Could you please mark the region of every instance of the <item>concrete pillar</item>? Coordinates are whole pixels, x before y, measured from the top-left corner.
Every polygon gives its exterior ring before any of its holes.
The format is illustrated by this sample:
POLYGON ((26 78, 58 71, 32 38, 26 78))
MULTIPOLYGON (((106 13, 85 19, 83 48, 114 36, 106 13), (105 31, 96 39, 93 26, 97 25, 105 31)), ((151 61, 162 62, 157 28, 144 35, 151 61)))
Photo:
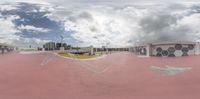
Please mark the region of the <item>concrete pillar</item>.
POLYGON ((2 55, 5 51, 5 47, 2 47, 1 51, 2 53, 2 55))
POLYGON ((199 55, 200 53, 200 43, 198 42, 196 42, 195 47, 195 55, 199 55))
POLYGON ((95 48, 95 52, 98 52, 98 48, 95 48))
POLYGON ((108 54, 109 50, 108 52, 108 48, 106 48, 106 54, 108 54))
POLYGON ((130 46, 128 49, 129 52, 132 52, 130 46))
POLYGON ((152 45, 150 44, 149 43, 146 47, 146 56, 148 56, 148 57, 152 55, 152 45))
POLYGON ((90 46, 90 54, 93 55, 94 54, 94 50, 93 46, 90 46))
POLYGON ((60 47, 60 51, 63 52, 64 52, 65 48, 64 47, 60 47))
POLYGON ((2 46, 0 44, 0 54, 2 54, 2 46))

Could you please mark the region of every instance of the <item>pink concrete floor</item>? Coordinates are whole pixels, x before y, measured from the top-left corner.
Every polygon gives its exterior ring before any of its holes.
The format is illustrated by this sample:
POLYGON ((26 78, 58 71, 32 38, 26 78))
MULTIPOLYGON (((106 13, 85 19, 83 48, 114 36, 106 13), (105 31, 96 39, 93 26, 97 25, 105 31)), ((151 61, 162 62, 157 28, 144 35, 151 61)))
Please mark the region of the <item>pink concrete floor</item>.
POLYGON ((9 53, 0 55, 0 99, 200 99, 200 56, 193 56, 173 58, 158 58, 154 57, 148 58, 139 58, 135 55, 131 53, 117 53, 109 55, 106 57, 96 60, 86 60, 84 61, 69 59, 62 58, 50 53, 30 54, 21 54, 13 52, 14 53, 9 53), (185 73, 172 76, 164 76, 150 69, 151 66, 164 66, 167 65, 183 67, 190 67, 193 69, 185 73))

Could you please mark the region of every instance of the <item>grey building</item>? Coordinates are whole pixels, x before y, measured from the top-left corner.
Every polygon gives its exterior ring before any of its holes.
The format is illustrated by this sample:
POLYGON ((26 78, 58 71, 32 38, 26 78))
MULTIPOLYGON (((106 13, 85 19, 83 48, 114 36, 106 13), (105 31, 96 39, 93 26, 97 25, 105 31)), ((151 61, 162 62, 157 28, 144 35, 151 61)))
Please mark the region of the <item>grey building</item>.
POLYGON ((14 47, 7 44, 0 43, 0 54, 1 54, 13 51, 14 49, 14 47))
POLYGON ((43 48, 47 51, 55 50, 56 48, 56 43, 54 42, 47 42, 49 43, 45 43, 43 46, 43 48))
POLYGON ((65 50, 69 49, 71 46, 66 44, 67 43, 61 43, 51 42, 47 42, 49 43, 45 43, 43 46, 43 47, 46 51, 59 50, 60 50, 61 47, 64 47, 65 50))

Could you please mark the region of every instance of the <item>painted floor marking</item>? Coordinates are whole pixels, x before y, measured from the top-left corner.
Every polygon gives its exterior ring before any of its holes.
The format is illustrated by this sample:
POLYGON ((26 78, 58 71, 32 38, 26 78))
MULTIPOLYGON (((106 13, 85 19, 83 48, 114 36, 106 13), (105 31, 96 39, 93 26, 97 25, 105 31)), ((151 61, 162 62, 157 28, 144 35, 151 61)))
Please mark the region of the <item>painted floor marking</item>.
POLYGON ((52 55, 50 56, 48 56, 44 58, 40 64, 42 66, 46 65, 47 64, 51 61, 53 60, 54 56, 52 55))
POLYGON ((75 57, 77 56, 73 55, 72 54, 74 62, 77 63, 82 67, 92 72, 99 74, 106 72, 109 68, 110 67, 106 65, 102 66, 104 65, 100 66, 95 66, 88 63, 84 62, 84 60, 82 61, 75 57), (96 68, 95 69, 95 67, 96 67, 96 68))
POLYGON ((186 72, 192 69, 191 67, 175 67, 166 65, 165 67, 151 66, 151 69, 155 71, 157 71, 164 75, 172 75, 170 76, 174 75, 181 74, 186 72))

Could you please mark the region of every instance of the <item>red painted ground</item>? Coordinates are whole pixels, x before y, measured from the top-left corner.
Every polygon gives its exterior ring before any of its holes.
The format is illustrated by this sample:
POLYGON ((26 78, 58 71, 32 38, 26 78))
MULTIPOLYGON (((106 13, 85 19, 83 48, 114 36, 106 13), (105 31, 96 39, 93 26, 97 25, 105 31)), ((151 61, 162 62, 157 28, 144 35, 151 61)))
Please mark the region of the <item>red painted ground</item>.
POLYGON ((0 55, 0 99, 200 99, 200 56, 194 56, 174 58, 139 58, 135 55, 131 53, 119 53, 113 54, 99 60, 83 61, 67 59, 62 58, 49 53, 34 54, 28 55, 24 55, 16 53, 10 53, 8 54, 0 55), (179 74, 174 76, 164 76, 150 69, 151 65, 159 66, 163 66, 167 65, 185 67, 192 67, 192 70, 183 74, 179 74), (44 59, 48 60, 47 64, 40 65, 42 61, 44 63, 44 59))

